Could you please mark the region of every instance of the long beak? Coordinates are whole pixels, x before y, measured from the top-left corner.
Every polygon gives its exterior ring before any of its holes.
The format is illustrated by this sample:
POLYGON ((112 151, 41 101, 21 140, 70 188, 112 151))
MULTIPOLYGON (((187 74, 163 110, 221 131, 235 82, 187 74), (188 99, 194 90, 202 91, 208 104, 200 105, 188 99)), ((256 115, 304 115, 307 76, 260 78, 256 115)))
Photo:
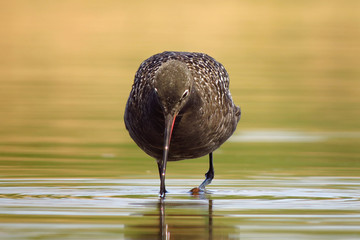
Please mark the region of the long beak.
POLYGON ((160 179, 161 183, 160 184, 160 197, 165 197, 166 190, 165 185, 165 179, 166 167, 170 145, 171 138, 174 125, 176 117, 176 114, 173 115, 169 114, 165 116, 165 124, 164 141, 163 158, 161 163, 159 163, 159 167, 160 179))

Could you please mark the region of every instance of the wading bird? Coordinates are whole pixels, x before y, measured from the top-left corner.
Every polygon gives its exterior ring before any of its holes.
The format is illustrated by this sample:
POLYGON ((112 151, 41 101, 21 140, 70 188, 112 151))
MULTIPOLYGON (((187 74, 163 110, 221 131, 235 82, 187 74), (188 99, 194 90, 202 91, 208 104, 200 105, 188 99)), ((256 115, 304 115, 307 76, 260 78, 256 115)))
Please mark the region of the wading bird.
POLYGON ((196 158, 209 154, 209 170, 205 175, 206 179, 199 185, 199 190, 203 191, 206 185, 210 184, 214 176, 213 157, 211 153, 215 150, 229 138, 235 130, 241 115, 241 109, 233 103, 229 88, 229 78, 224 66, 208 55, 201 53, 179 52, 164 52, 151 56, 142 63, 136 73, 134 82, 126 106, 124 118, 126 127, 135 143, 145 152, 156 159, 160 177, 160 197, 165 197, 166 190, 165 185, 165 177, 167 161, 173 161, 196 158))

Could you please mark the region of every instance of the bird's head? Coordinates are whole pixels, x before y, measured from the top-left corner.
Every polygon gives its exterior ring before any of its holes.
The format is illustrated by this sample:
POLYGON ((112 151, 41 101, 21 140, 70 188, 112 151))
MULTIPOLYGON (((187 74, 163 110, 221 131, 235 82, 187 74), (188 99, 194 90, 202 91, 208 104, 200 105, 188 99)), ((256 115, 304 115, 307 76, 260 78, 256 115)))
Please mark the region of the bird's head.
POLYGON ((176 60, 169 60, 161 65, 157 71, 155 75, 154 84, 154 90, 156 94, 164 112, 164 115, 169 115, 176 116, 185 105, 189 98, 191 91, 193 80, 191 73, 186 64, 180 61, 176 60))

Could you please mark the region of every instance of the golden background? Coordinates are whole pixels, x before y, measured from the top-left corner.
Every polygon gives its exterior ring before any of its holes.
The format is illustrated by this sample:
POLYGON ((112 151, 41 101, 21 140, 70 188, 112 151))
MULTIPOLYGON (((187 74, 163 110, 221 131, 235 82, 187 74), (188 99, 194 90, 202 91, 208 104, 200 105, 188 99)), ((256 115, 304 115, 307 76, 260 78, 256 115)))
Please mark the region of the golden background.
MULTIPOLYGON (((121 171, 110 167, 102 173, 93 171, 106 164, 106 157, 116 157, 144 159, 155 166, 135 145, 126 132, 123 121, 123 112, 136 70, 142 61, 154 54, 167 50, 204 52, 221 62, 229 72, 231 92, 235 103, 241 107, 243 114, 236 135, 245 130, 280 129, 313 132, 358 132, 360 128, 360 0, 298 1, 105 1, 1 1, 0 6, 0 158, 2 164, 2 176, 41 176, 54 173, 75 175, 95 156, 104 156, 104 160, 87 173, 104 176, 110 171, 121 171), (45 165, 58 162, 64 165, 45 165)), ((249 151, 260 152, 263 148, 259 147, 249 151)), ((125 166, 119 162, 118 168, 125 166)), ((354 149, 354 142, 349 140, 354 149)))

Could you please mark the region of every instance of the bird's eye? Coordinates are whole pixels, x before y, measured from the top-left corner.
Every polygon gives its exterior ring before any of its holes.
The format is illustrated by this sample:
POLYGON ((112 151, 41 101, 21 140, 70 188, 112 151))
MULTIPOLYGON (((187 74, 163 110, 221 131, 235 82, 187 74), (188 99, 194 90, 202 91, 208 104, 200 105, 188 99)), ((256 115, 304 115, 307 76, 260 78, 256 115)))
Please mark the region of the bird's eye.
POLYGON ((182 100, 183 99, 188 95, 189 91, 188 89, 186 90, 185 90, 182 96, 182 100))

